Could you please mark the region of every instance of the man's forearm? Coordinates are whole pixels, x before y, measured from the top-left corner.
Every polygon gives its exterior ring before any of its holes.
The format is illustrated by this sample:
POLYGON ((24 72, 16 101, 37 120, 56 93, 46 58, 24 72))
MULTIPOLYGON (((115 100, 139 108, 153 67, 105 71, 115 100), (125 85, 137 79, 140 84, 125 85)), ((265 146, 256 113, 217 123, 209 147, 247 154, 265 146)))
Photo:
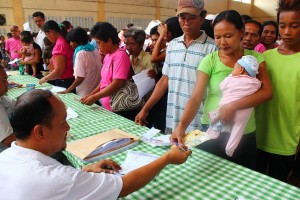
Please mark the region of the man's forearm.
POLYGON ((162 156, 153 162, 149 164, 135 170, 127 174, 122 177, 123 182, 123 186, 121 191, 119 197, 122 197, 127 195, 139 189, 144 186, 152 180, 163 168, 169 164, 168 160, 167 160, 166 156, 162 156))

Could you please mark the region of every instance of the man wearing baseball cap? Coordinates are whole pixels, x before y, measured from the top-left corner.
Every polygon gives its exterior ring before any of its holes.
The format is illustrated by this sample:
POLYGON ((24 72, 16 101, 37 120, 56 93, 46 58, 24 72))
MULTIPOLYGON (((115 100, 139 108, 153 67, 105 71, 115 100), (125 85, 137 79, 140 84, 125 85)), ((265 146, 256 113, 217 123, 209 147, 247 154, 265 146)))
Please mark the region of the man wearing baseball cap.
MULTIPOLYGON (((205 18, 207 12, 204 9, 204 4, 203 0, 179 0, 176 14, 178 17, 179 22, 184 34, 181 36, 172 40, 169 44, 166 51, 166 57, 163 68, 163 76, 157 84, 151 96, 141 111, 136 117, 135 122, 141 125, 147 124, 146 118, 150 110, 158 101, 168 89, 168 95, 166 121, 166 128, 165 133, 172 133, 176 127, 183 113, 185 106, 193 91, 197 76, 197 67, 205 56, 210 53, 214 52, 217 48, 213 41, 214 40, 207 36, 205 32, 200 30, 200 28, 205 18)), ((189 131, 196 129, 200 129, 200 119, 202 112, 202 106, 201 106, 195 118, 187 129, 189 131)))

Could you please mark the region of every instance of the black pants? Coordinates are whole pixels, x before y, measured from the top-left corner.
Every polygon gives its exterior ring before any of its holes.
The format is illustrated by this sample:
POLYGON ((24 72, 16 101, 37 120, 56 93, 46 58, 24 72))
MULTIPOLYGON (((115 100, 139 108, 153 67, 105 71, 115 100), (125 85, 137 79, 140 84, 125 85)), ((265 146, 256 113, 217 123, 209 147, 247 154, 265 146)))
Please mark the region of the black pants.
POLYGON ((148 123, 147 127, 151 128, 153 127, 162 131, 163 132, 165 132, 166 126, 166 115, 167 105, 168 91, 166 91, 164 95, 150 111, 147 119, 148 123))
POLYGON ((134 110, 130 111, 123 111, 113 112, 115 113, 132 121, 136 121, 135 120, 136 115, 141 111, 139 110, 134 110))
MULTIPOLYGON (((71 86, 75 79, 73 78, 69 79, 56 79, 55 82, 55 86, 63 87, 65 88, 69 88, 71 86)), ((76 90, 74 89, 70 92, 75 93, 76 93, 76 90)))
POLYGON ((285 156, 269 153, 262 150, 257 150, 257 171, 261 172, 281 181, 286 182, 289 174, 292 168, 293 164, 295 160, 295 155, 287 156, 285 156))
POLYGON ((300 154, 299 150, 296 157, 296 161, 295 159, 293 166, 293 171, 292 176, 297 177, 300 181, 300 154))
MULTIPOLYGON (((247 134, 243 135, 243 136, 232 157, 227 156, 225 150, 228 140, 230 136, 230 133, 221 133, 218 138, 209 140, 197 146, 200 149, 220 157, 238 164, 251 169, 254 170, 256 169, 256 141, 255 132, 254 132, 247 134)), ((204 130, 203 131, 207 128, 206 125, 203 125, 204 130)))

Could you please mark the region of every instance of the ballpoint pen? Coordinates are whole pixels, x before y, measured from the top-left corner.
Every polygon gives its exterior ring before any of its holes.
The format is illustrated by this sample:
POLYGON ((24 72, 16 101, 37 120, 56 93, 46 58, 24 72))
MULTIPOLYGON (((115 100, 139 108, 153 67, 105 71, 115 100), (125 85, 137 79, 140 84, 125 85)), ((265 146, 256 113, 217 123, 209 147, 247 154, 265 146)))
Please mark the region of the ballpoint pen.
POLYGON ((183 148, 177 143, 179 142, 173 142, 173 144, 181 150, 186 152, 188 150, 183 148))

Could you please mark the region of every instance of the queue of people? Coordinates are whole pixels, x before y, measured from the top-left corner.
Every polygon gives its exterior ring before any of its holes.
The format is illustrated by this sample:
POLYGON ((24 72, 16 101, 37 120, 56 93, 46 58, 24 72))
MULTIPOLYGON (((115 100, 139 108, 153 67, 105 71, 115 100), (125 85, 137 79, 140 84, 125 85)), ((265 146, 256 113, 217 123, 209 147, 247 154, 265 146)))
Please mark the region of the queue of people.
MULTIPOLYGON (((156 80, 156 85, 142 109, 116 113, 135 121, 139 125, 154 126, 153 115, 165 110, 162 132, 170 134, 170 141, 178 143, 181 148, 185 148, 183 138, 187 132, 197 129, 208 132, 213 139, 203 142, 198 148, 251 169, 268 175, 282 181, 287 182, 290 174, 300 182, 298 145, 300 140, 300 118, 298 114, 299 102, 298 97, 300 50, 300 1, 279 0, 277 13, 279 27, 275 21, 267 21, 262 24, 252 19, 245 19, 235 10, 222 11, 212 20, 213 40, 202 29, 206 14, 203 0, 179 0, 175 17, 169 19, 150 29, 149 35, 154 44, 148 48, 150 53, 145 51, 144 46, 146 35, 144 31, 134 27, 123 28, 121 35, 109 22, 99 22, 93 26, 89 34, 97 44, 98 50, 91 44, 85 30, 79 27, 68 31, 64 26, 52 20, 46 21, 44 16, 38 12, 33 15, 34 21, 40 29, 39 34, 44 35, 53 44, 52 57, 48 65, 50 73, 39 80, 40 85, 51 80, 56 85, 67 89, 61 93, 75 92, 80 96, 83 104, 90 105, 97 103, 107 110, 112 111, 110 97, 123 87, 133 74, 148 68, 148 76, 156 80), (282 45, 276 43, 277 35, 281 35, 282 45), (251 86, 251 91, 242 91, 251 86), (222 132, 225 125, 230 128, 222 132), (210 118, 212 112, 217 114, 210 118)), ((135 191, 152 180, 154 176, 168 164, 179 164, 185 162, 192 151, 182 152, 177 148, 171 150, 155 161, 120 178, 106 172, 103 166, 109 166, 117 172, 120 167, 112 161, 102 161, 78 170, 60 164, 48 156, 65 148, 67 132, 70 128, 66 120, 66 110, 60 99, 47 91, 34 90, 21 95, 16 103, 3 97, 7 90, 7 76, 1 66, 0 71, 1 91, 1 105, 6 109, 1 109, 2 115, 0 123, 7 125, 6 134, 0 137, 3 143, 13 146, 0 154, 0 177, 12 181, 0 189, 8 195, 10 185, 18 184, 30 174, 28 167, 23 174, 12 175, 7 171, 11 169, 21 170, 23 161, 35 159, 40 165, 30 162, 30 167, 38 170, 31 177, 43 177, 42 181, 48 179, 44 175, 50 173, 61 176, 61 186, 52 184, 50 192, 62 198, 76 198, 84 196, 88 199, 115 199, 135 191), (33 117, 25 117, 27 109, 36 111, 30 112, 33 117), (24 152, 25 157, 17 158, 20 152, 24 152), (49 162, 53 167, 53 171, 48 171, 49 162), (7 120, 11 114, 11 123, 7 120), (5 107, 7 101, 11 105, 5 107)), ((31 65, 33 76, 38 74, 37 60, 45 46, 34 49, 36 42, 23 31, 21 35, 17 26, 13 26, 11 30, 13 37, 6 42, 6 55, 12 59, 20 56, 21 40, 26 42, 33 47, 32 59, 22 59, 22 64, 31 65)), ((30 194, 31 189, 37 186, 32 183, 13 194, 18 199, 20 194, 30 194)), ((38 198, 48 199, 46 193, 38 198)), ((50 178, 49 184, 57 180, 50 178)))

